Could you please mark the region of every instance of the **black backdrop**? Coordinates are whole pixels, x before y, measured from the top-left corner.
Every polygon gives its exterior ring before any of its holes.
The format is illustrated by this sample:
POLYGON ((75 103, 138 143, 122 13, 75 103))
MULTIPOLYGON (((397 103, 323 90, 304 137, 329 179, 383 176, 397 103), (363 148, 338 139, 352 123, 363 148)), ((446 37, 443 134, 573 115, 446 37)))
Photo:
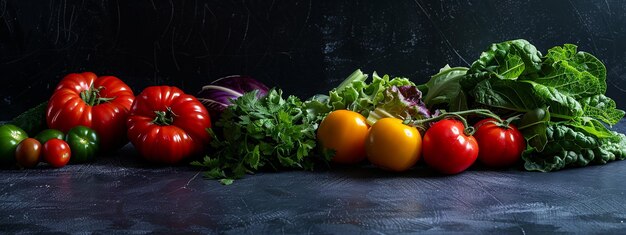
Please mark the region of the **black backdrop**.
POLYGON ((389 1, 307 1, 295 0, 291 1, 161 0, 81 0, 0 0, 0 120, 6 120, 48 98, 59 80, 70 72, 92 71, 100 75, 115 75, 126 81, 138 94, 145 86, 163 84, 179 86, 188 93, 196 93, 202 85, 223 76, 234 74, 248 74, 271 86, 280 86, 287 93, 306 98, 316 93, 326 92, 357 68, 411 78, 415 82, 423 82, 445 64, 468 66, 490 43, 524 37, 544 52, 552 46, 567 43, 578 44, 580 50, 591 52, 606 64, 608 71, 608 95, 617 100, 619 108, 626 109, 626 1, 540 1, 427 1, 423 0, 389 1))

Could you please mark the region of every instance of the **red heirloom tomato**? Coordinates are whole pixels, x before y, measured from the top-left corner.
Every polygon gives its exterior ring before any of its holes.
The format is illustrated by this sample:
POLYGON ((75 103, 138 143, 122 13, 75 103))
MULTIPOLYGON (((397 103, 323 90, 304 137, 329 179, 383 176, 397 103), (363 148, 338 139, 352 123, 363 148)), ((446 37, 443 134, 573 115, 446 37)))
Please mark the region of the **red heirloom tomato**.
POLYGON ((509 124, 506 126, 500 126, 496 124, 495 119, 489 118, 480 121, 474 125, 477 130, 474 135, 478 142, 480 150, 478 156, 478 160, 488 167, 507 167, 516 163, 520 158, 522 153, 526 147, 525 139, 515 125, 509 124))
POLYGON ((52 129, 57 129, 65 133, 74 127, 80 125, 88 127, 96 131, 101 140, 101 149, 105 150, 113 150, 118 148, 127 143, 126 134, 126 122, 129 110, 134 100, 134 95, 131 89, 124 82, 117 78, 112 76, 107 76, 97 77, 96 74, 89 72, 83 73, 73 73, 64 77, 59 84, 53 94, 49 102, 46 112, 46 118, 48 127, 52 129))
POLYGON ((175 163, 192 155, 199 154, 210 141, 210 137, 206 129, 211 127, 210 117, 205 107, 194 96, 186 94, 181 90, 175 87, 165 86, 153 86, 145 89, 137 96, 131 108, 129 117, 127 122, 129 139, 143 157, 150 161, 169 164, 175 163))
POLYGON ((477 141, 473 136, 469 136, 464 133, 465 127, 461 121, 453 119, 444 119, 433 124, 426 132, 423 139, 423 157, 427 165, 444 174, 457 174, 469 168, 476 160, 478 155, 479 149, 477 141))

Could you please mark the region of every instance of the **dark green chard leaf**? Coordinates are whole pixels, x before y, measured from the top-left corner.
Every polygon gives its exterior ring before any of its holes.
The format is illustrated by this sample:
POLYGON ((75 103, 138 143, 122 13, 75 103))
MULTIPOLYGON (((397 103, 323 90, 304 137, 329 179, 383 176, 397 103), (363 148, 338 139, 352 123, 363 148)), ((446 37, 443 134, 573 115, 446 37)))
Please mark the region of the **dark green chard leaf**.
POLYGON ((543 64, 542 76, 530 77, 526 78, 534 81, 545 86, 558 88, 560 92, 573 98, 578 99, 599 94, 604 94, 606 91, 606 69, 603 63, 591 54, 584 52, 577 52, 577 45, 565 44, 563 47, 557 46, 550 49, 543 64))
POLYGON ((590 164, 604 164, 610 161, 626 159, 626 137, 622 134, 613 132, 613 138, 605 138, 599 139, 594 135, 576 127, 561 123, 551 123, 547 128, 546 132, 548 143, 543 151, 539 153, 535 148, 530 148, 523 153, 522 157, 525 162, 524 167, 530 171, 537 171, 548 172, 570 167, 581 167, 590 164))
POLYGON ((484 80, 493 79, 509 79, 514 80, 523 75, 535 73, 541 70, 542 56, 540 52, 531 44, 527 41, 522 39, 515 40, 492 44, 491 47, 480 55, 479 59, 472 64, 466 76, 461 80, 461 84, 466 91, 472 90, 475 85, 484 80))
POLYGON ((568 120, 577 118, 583 115, 583 110, 580 104, 574 99, 568 96, 561 94, 557 89, 528 81, 496 80, 484 80, 478 84, 471 94, 475 102, 485 106, 513 111, 515 112, 524 113, 532 111, 538 108, 550 107, 551 118, 552 117, 568 120))
POLYGON ((614 125, 618 123, 620 119, 624 117, 625 112, 616 108, 616 104, 615 101, 605 96, 605 95, 600 94, 581 99, 580 102, 582 104, 583 108, 584 115, 601 121, 610 125, 614 125))

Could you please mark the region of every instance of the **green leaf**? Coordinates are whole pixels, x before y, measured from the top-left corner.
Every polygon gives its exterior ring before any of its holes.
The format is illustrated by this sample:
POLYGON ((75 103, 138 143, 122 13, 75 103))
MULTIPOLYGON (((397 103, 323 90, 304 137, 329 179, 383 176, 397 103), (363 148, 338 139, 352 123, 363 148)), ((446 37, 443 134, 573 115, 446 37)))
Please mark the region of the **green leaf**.
POLYGON ((427 107, 431 108, 438 105, 444 104, 448 104, 451 108, 447 110, 456 111, 467 109, 467 102, 462 88, 459 82, 461 78, 465 75, 468 69, 463 67, 458 67, 452 68, 447 65, 441 69, 440 72, 432 76, 430 80, 425 84, 418 86, 418 89, 425 93, 423 100, 427 107))
POLYGON ((614 100, 610 99, 610 98, 600 94, 584 98, 579 101, 583 107, 584 116, 590 117, 611 125, 617 124, 624 116, 625 112, 616 108, 616 104, 614 100))
POLYGON ((552 117, 568 120, 581 117, 583 113, 580 103, 568 96, 561 94, 557 89, 528 81, 498 80, 484 80, 476 86, 472 93, 475 102, 484 105, 516 112, 523 113, 532 111, 538 108, 550 107, 550 111, 552 117))
POLYGON ((540 152, 543 151, 548 141, 546 133, 547 126, 550 120, 550 113, 548 107, 543 108, 537 108, 533 110, 526 112, 522 118, 519 125, 519 129, 525 138, 528 146, 535 149, 540 152))
POLYGON ((603 63, 595 57, 588 53, 584 52, 577 52, 577 46, 570 44, 566 44, 562 47, 558 46, 549 50, 543 65, 542 76, 530 77, 526 78, 543 85, 556 88, 562 93, 576 99, 606 93, 606 69, 603 63))
POLYGON ((531 44, 527 41, 522 39, 518 39, 494 44, 486 51, 481 53, 479 59, 473 62, 465 77, 460 82, 464 90, 468 91, 473 89, 475 85, 484 80, 495 79, 507 79, 514 80, 523 75, 536 73, 541 70, 542 56, 540 52, 531 44))

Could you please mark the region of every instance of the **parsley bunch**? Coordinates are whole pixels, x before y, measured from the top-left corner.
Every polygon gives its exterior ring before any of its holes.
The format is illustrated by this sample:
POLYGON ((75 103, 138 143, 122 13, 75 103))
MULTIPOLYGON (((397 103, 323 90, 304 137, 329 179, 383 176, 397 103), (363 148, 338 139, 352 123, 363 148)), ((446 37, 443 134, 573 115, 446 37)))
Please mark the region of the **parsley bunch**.
POLYGON ((201 161, 192 162, 192 165, 205 167, 209 169, 204 175, 213 179, 220 179, 221 184, 231 184, 234 179, 241 178, 247 173, 252 173, 260 169, 305 169, 309 170, 313 168, 314 162, 321 161, 326 162, 330 159, 315 158, 312 153, 316 145, 315 133, 318 124, 314 120, 313 115, 308 115, 303 103, 298 97, 290 96, 285 99, 280 89, 271 89, 264 98, 256 98, 256 91, 247 93, 237 99, 225 110, 216 126, 221 133, 215 134, 213 128, 209 130, 213 137, 211 144, 213 151, 201 161))

